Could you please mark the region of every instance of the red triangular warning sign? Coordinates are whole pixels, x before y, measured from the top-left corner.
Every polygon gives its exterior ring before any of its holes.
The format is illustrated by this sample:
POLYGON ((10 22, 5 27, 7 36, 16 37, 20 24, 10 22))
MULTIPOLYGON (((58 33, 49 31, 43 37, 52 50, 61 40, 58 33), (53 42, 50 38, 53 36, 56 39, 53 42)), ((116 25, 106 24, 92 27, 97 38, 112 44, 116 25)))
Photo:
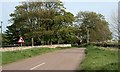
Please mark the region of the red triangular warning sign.
POLYGON ((23 36, 21 36, 18 41, 18 43, 24 43, 24 39, 21 37, 23 36))

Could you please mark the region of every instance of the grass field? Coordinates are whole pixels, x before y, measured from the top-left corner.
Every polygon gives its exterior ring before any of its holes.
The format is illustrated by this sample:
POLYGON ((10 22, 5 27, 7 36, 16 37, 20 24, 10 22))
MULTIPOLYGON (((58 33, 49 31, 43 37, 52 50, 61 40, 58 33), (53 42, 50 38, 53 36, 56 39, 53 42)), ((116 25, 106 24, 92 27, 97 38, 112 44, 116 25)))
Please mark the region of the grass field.
MULTIPOLYGON (((27 50, 24 50, 22 52, 21 51, 12 51, 10 52, 10 51, 4 52, 2 53, 2 63, 4 66, 5 64, 11 63, 16 61, 32 57, 34 56, 40 55, 45 53, 52 52, 57 50, 61 50, 62 48, 33 48, 33 49, 27 49, 27 50)), ((64 48, 63 49, 64 49, 64 48)))
POLYGON ((80 69, 83 70, 118 70, 118 50, 116 49, 112 49, 106 48, 108 49, 94 46, 87 46, 86 49, 86 57, 84 61, 80 64, 80 69))

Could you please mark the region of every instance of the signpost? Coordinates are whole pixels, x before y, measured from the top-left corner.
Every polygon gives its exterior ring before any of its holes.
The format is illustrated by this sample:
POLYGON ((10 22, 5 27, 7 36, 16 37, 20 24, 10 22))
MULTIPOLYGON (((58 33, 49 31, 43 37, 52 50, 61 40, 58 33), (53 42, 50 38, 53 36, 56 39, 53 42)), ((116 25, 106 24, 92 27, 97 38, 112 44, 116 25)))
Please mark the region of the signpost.
POLYGON ((18 41, 18 43, 22 44, 21 45, 21 49, 22 49, 22 45, 24 42, 24 40, 22 36, 21 36, 18 41))

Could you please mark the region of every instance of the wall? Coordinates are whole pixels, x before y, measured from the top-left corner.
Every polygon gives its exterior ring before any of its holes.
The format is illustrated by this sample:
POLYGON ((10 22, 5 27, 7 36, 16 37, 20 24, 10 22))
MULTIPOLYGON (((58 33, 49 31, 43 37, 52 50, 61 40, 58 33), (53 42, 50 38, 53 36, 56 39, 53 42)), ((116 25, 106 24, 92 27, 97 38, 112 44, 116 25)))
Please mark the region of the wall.
POLYGON ((4 52, 5 51, 9 51, 22 50, 34 48, 50 48, 63 47, 71 47, 71 44, 60 44, 58 45, 47 45, 35 46, 34 47, 30 46, 18 47, 10 47, 4 48, 0 48, 0 51, 4 52))

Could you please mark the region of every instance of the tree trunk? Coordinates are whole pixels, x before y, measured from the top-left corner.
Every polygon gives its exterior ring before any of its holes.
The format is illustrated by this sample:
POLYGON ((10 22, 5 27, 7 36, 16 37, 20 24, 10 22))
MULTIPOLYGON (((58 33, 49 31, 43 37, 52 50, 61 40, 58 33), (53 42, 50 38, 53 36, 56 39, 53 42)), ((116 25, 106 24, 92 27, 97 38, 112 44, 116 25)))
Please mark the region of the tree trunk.
POLYGON ((32 36, 32 48, 34 45, 34 38, 32 36))
POLYGON ((88 27, 86 27, 87 35, 87 44, 89 44, 89 39, 90 41, 89 36, 89 31, 88 27))
POLYGON ((59 38, 57 42, 59 45, 59 38))
POLYGON ((49 41, 47 41, 48 46, 49 45, 49 41))
POLYGON ((51 40, 50 45, 52 45, 52 41, 51 40))

